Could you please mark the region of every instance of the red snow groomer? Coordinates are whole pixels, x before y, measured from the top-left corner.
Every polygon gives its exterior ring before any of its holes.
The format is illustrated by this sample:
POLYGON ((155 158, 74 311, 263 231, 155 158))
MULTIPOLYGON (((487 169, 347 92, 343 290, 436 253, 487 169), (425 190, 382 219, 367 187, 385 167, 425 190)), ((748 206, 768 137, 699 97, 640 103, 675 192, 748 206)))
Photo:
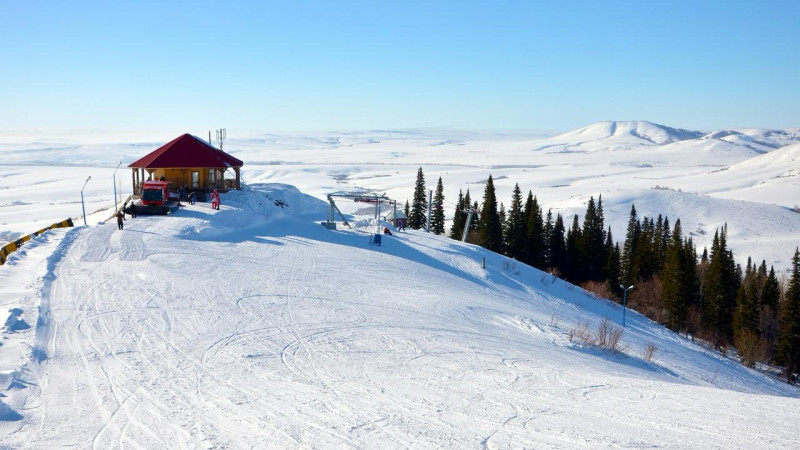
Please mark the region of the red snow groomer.
POLYGON ((137 214, 166 214, 177 209, 178 205, 177 201, 170 201, 169 183, 166 181, 144 181, 142 187, 142 191, 140 205, 137 210, 137 214))
POLYGON ((145 181, 143 184, 141 199, 141 203, 143 206, 150 205, 164 205, 169 199, 169 183, 165 181, 145 181))

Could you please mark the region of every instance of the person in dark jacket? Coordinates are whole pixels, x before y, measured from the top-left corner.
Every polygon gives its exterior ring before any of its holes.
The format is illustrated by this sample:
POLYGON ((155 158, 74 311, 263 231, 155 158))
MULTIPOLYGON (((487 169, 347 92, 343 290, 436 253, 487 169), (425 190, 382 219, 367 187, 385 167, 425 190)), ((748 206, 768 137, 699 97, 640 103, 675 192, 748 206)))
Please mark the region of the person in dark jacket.
POLYGON ((123 224, 123 220, 126 220, 123 213, 120 211, 119 210, 116 214, 117 221, 119 230, 123 230, 124 226, 123 224))
POLYGON ((136 217, 136 207, 135 203, 132 202, 130 205, 129 209, 129 213, 131 216, 131 217, 135 219, 136 217))

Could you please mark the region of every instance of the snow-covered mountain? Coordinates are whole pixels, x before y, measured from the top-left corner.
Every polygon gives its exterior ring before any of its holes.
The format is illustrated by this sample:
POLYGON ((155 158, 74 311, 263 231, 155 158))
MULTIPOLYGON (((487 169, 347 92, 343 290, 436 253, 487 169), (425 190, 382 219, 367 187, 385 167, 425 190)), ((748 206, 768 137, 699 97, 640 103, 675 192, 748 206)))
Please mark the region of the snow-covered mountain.
POLYGON ((660 447, 794 448, 799 443, 793 426, 800 418, 800 391, 707 350, 629 310, 618 353, 588 344, 579 336, 619 322, 622 307, 538 271, 475 246, 417 231, 385 236, 381 248, 368 244, 374 226, 359 230, 327 230, 316 222, 328 205, 289 186, 266 184, 224 195, 220 212, 202 204, 187 206, 170 216, 129 218, 122 232, 113 223, 55 231, 33 241, 0 270, 0 281, 14 280, 16 316, 38 326, 6 333, 8 346, 21 354, 21 366, 1 372, 0 446, 40 448, 91 447, 184 448, 242 447, 489 448, 660 447))
POLYGON ((603 121, 572 131, 551 138, 552 141, 557 141, 573 143, 580 143, 605 140, 613 140, 631 142, 643 141, 642 144, 649 144, 662 145, 674 142, 702 137, 704 133, 696 131, 673 128, 646 121, 603 121))

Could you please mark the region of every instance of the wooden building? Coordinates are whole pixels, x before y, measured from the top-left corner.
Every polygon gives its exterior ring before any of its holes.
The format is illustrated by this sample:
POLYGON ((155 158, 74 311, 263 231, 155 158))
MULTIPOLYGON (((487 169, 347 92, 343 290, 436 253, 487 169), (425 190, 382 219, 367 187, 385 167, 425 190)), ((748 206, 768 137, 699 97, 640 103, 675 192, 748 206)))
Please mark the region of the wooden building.
POLYGON ((133 195, 140 195, 142 183, 147 180, 164 180, 170 182, 170 189, 174 191, 183 188, 188 191, 197 191, 206 192, 216 189, 222 191, 233 189, 240 189, 240 170, 243 165, 242 161, 212 146, 203 140, 187 133, 162 146, 128 166, 132 169, 133 195))

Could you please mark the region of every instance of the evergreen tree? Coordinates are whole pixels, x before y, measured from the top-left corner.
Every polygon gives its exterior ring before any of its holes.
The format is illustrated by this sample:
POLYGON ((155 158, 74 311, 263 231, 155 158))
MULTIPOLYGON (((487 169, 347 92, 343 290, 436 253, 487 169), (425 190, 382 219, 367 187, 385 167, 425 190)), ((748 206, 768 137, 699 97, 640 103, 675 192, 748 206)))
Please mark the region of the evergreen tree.
POLYGON ((502 244, 501 246, 503 255, 508 255, 508 250, 507 243, 505 240, 507 224, 507 216, 504 204, 505 203, 501 202, 498 212, 500 222, 501 226, 501 239, 502 244))
POLYGON ((544 224, 543 232, 544 244, 543 252, 544 268, 552 267, 552 246, 551 242, 554 226, 554 224, 551 210, 548 210, 544 224))
POLYGON ((409 217, 410 213, 410 208, 409 201, 407 200, 404 207, 403 211, 406 217, 409 217))
POLYGON ((579 284, 583 280, 580 273, 579 260, 579 251, 578 246, 581 239, 581 232, 578 215, 574 215, 571 228, 568 230, 566 240, 566 255, 564 271, 565 278, 575 284, 579 284))
POLYGON ((463 211, 464 207, 464 197, 462 191, 460 190, 454 213, 453 219, 453 223, 450 232, 450 236, 452 239, 461 240, 463 233, 463 229, 465 225, 466 215, 463 211))
POLYGON ((705 276, 705 293, 704 316, 714 335, 715 344, 722 344, 730 342, 733 333, 733 316, 735 308, 736 293, 738 290, 736 268, 731 252, 727 248, 727 224, 720 231, 715 232, 708 264, 705 276))
POLYGON ((770 271, 765 280, 762 290, 761 301, 761 305, 768 307, 774 312, 777 313, 781 295, 779 282, 774 271, 774 267, 770 267, 770 271))
MULTIPOLYGON (((525 232, 525 261, 534 267, 540 269, 544 269, 544 249, 543 222, 541 210, 539 206, 537 198, 534 196, 530 202, 526 202, 526 208, 524 212, 526 229, 525 232)), ((529 198, 533 195, 529 192, 529 198)))
POLYGON ((736 299, 736 309, 734 317, 734 328, 735 332, 749 331, 758 334, 760 321, 760 312, 758 295, 759 287, 758 275, 756 266, 752 265, 750 257, 748 259, 747 264, 742 283, 739 287, 736 299))
POLYGON ((518 184, 515 185, 512 195, 511 205, 507 215, 507 227, 506 225, 504 240, 506 243, 508 251, 508 255, 518 260, 522 260, 525 249, 525 236, 526 230, 522 207, 522 195, 518 184))
POLYGON ((562 216, 558 213, 549 239, 550 253, 550 267, 555 269, 561 273, 562 277, 565 275, 567 254, 565 240, 565 227, 562 216))
MULTIPOLYGON (((667 245, 664 266, 660 276, 661 282, 661 292, 667 312, 666 325, 673 330, 680 331, 684 328, 688 313, 688 298, 684 284, 686 265, 684 243, 682 239, 681 221, 677 219, 669 244, 667 245)), ((663 229, 661 234, 663 237, 663 229)))
POLYGON ((498 252, 502 252, 502 227, 499 216, 494 186, 491 174, 487 181, 485 189, 483 205, 481 209, 480 219, 480 228, 478 229, 481 245, 491 251, 498 252))
POLYGON ((604 238, 604 228, 602 206, 602 199, 600 198, 596 207, 593 197, 590 197, 588 202, 580 241, 578 243, 578 264, 583 274, 583 278, 587 280, 600 281, 604 279, 604 268, 606 261, 606 257, 605 253, 606 245, 604 238))
POLYGON ((445 230, 444 199, 442 178, 439 177, 436 189, 433 198, 434 204, 432 208, 431 225, 431 230, 435 235, 444 234, 445 230))
POLYGON ((777 357, 778 363, 784 365, 787 380, 791 381, 794 373, 800 371, 800 250, 796 249, 792 262, 792 273, 788 285, 784 301, 780 313, 780 335, 777 350, 777 357))
POLYGON ((635 283, 638 278, 638 269, 636 266, 636 257, 637 247, 641 226, 638 220, 635 205, 632 206, 628 224, 625 241, 623 245, 620 262, 621 274, 621 278, 625 285, 628 286, 635 283))
POLYGON ((426 223, 426 216, 428 207, 427 203, 425 181, 423 172, 421 166, 418 171, 414 192, 412 199, 411 210, 409 216, 409 226, 414 229, 421 229, 426 223))
POLYGON ((604 266, 604 275, 608 280, 608 284, 611 291, 615 292, 620 284, 620 249, 618 244, 614 244, 610 226, 606 234, 605 252, 606 258, 604 266))

